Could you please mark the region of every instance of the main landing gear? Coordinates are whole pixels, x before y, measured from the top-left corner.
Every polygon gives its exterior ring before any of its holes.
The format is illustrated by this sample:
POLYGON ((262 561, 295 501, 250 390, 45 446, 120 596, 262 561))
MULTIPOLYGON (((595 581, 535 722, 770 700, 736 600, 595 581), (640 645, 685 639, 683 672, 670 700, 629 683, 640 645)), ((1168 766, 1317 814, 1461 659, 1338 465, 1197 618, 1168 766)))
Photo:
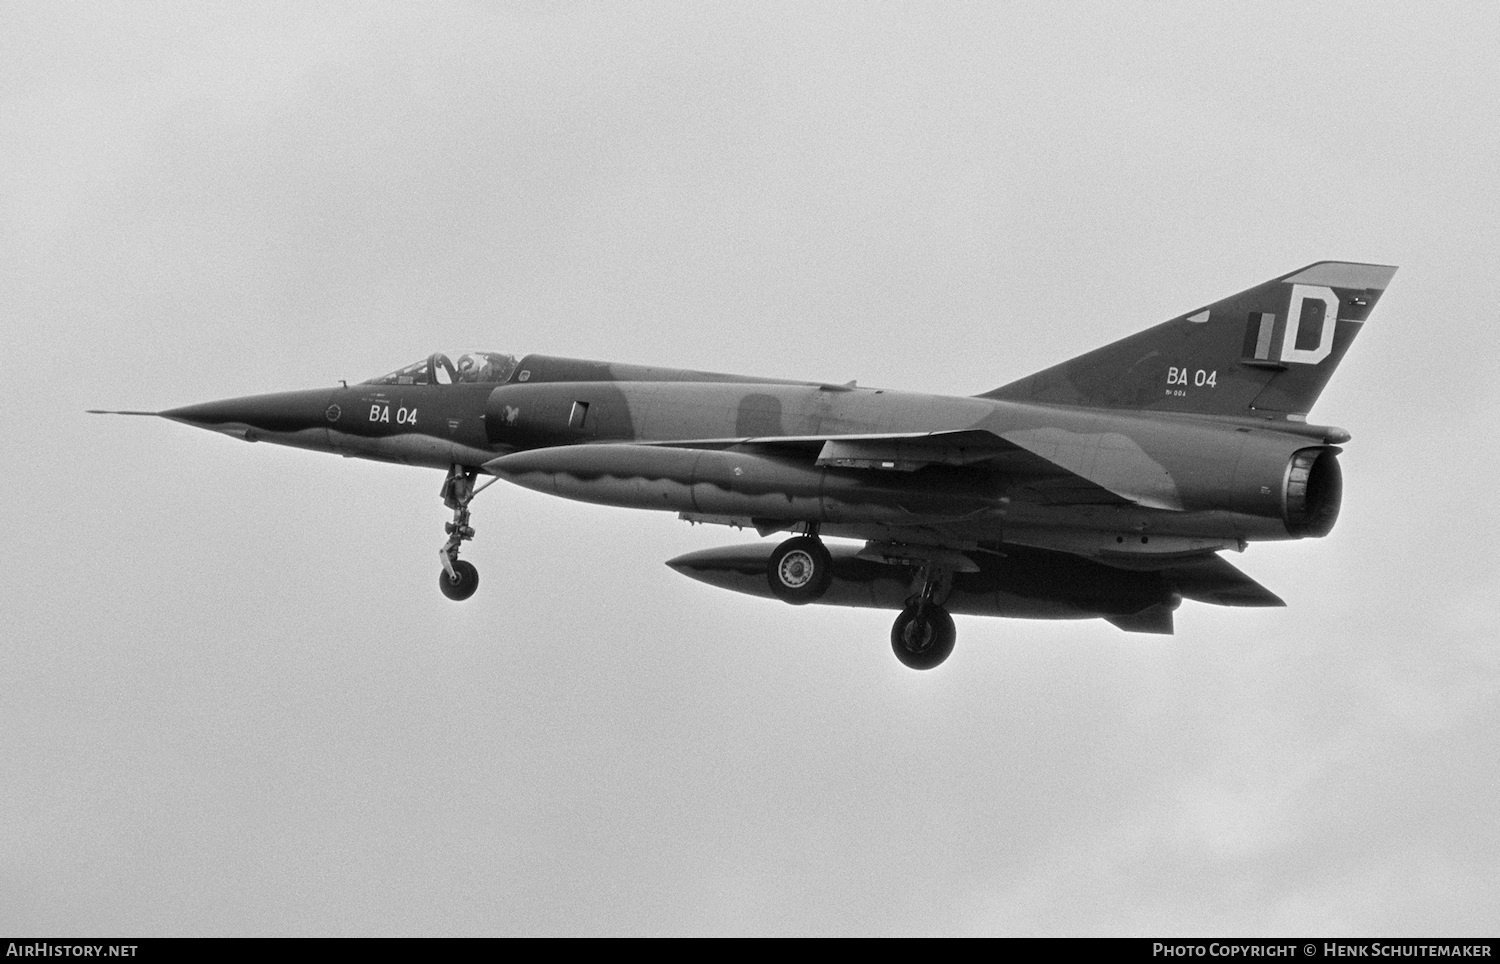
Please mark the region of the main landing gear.
MULTIPOLYGON (((888 561, 916 566, 914 590, 894 624, 891 633, 892 648, 899 661, 909 668, 923 670, 935 668, 950 656, 956 643, 956 628, 950 613, 942 606, 952 589, 953 571, 942 563, 952 561, 939 555, 909 553, 888 561)), ((821 599, 832 585, 832 556, 819 538, 816 524, 808 523, 803 534, 785 540, 772 552, 767 565, 767 581, 775 596, 793 605, 804 605, 821 599)))
POLYGON ((832 557, 818 536, 816 524, 808 524, 806 534, 788 539, 777 547, 768 561, 767 576, 772 593, 784 601, 794 605, 805 605, 816 601, 826 593, 832 582, 832 557))
POLYGON ((473 564, 458 558, 462 542, 473 538, 475 531, 469 524, 470 512, 468 507, 473 498, 489 484, 476 488, 477 470, 453 463, 440 493, 446 506, 453 511, 453 521, 443 526, 449 538, 440 551, 442 567, 439 577, 439 585, 443 594, 451 600, 460 601, 470 598, 477 590, 479 578, 477 569, 473 564))
POLYGON ((922 587, 911 597, 893 625, 891 636, 893 650, 899 661, 909 668, 920 670, 932 669, 941 664, 953 651, 956 639, 956 629, 951 616, 933 597, 944 598, 951 587, 951 573, 942 572, 924 564, 917 573, 922 587))

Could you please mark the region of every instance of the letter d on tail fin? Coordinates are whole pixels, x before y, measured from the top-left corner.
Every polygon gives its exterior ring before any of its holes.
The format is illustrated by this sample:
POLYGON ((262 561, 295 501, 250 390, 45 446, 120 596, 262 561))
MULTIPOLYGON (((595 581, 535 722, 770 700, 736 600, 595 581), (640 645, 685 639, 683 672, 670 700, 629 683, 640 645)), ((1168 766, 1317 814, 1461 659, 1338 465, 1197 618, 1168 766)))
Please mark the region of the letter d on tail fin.
POLYGON ((992 391, 981 397, 1009 400, 1140 410, 1240 416, 1306 415, 1396 271, 1393 266, 1327 261, 1315 263, 992 391))

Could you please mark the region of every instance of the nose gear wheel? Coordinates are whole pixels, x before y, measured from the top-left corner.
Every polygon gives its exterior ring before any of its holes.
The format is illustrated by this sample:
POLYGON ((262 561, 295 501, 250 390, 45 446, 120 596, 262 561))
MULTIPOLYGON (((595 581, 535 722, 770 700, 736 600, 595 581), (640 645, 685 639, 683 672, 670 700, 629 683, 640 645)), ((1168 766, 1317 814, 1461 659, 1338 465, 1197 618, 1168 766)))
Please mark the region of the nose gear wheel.
POLYGON ((465 560, 456 560, 452 562, 455 576, 450 576, 446 569, 439 574, 439 585, 442 592, 449 600, 460 601, 467 599, 474 594, 478 587, 479 578, 476 566, 465 560))

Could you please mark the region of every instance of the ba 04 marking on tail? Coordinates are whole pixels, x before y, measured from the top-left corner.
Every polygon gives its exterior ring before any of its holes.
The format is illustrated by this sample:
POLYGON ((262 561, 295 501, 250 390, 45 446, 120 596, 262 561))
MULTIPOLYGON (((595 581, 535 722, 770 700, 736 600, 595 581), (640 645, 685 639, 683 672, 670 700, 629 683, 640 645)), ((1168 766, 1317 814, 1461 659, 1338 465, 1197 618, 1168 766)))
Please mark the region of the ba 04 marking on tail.
MULTIPOLYGON (((1200 388, 1217 388, 1217 371, 1201 369, 1191 370, 1185 367, 1179 368, 1174 366, 1168 368, 1167 382, 1168 386, 1181 386, 1185 387, 1189 385, 1200 388)), ((1167 393, 1172 394, 1176 390, 1169 388, 1167 393)))

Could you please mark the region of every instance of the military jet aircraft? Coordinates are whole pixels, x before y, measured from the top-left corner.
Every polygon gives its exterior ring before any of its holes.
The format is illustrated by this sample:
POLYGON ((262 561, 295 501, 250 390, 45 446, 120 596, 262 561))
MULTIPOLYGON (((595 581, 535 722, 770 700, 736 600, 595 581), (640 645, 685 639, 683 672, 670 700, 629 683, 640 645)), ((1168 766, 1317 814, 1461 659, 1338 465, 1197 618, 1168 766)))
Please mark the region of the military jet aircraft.
POLYGON ((259 395, 138 414, 155 415, 239 438, 446 470, 441 496, 451 512, 438 586, 449 599, 466 600, 478 589, 478 572, 459 552, 471 537, 470 503, 496 479, 583 502, 674 512, 688 522, 724 524, 790 536, 775 544, 743 544, 688 553, 666 563, 679 572, 717 587, 786 601, 895 609, 892 650, 908 668, 931 669, 950 655, 957 635, 950 613, 1037 618, 1102 618, 1127 632, 1170 633, 1181 599, 1228 606, 1282 606, 1284 602, 1217 554, 1256 541, 1326 536, 1335 523, 1343 493, 1338 456, 1349 432, 1308 423, 1307 414, 1391 279, 1394 266, 1324 261, 1305 267, 991 391, 964 397, 550 357, 478 351, 439 352, 357 385, 259 395))

